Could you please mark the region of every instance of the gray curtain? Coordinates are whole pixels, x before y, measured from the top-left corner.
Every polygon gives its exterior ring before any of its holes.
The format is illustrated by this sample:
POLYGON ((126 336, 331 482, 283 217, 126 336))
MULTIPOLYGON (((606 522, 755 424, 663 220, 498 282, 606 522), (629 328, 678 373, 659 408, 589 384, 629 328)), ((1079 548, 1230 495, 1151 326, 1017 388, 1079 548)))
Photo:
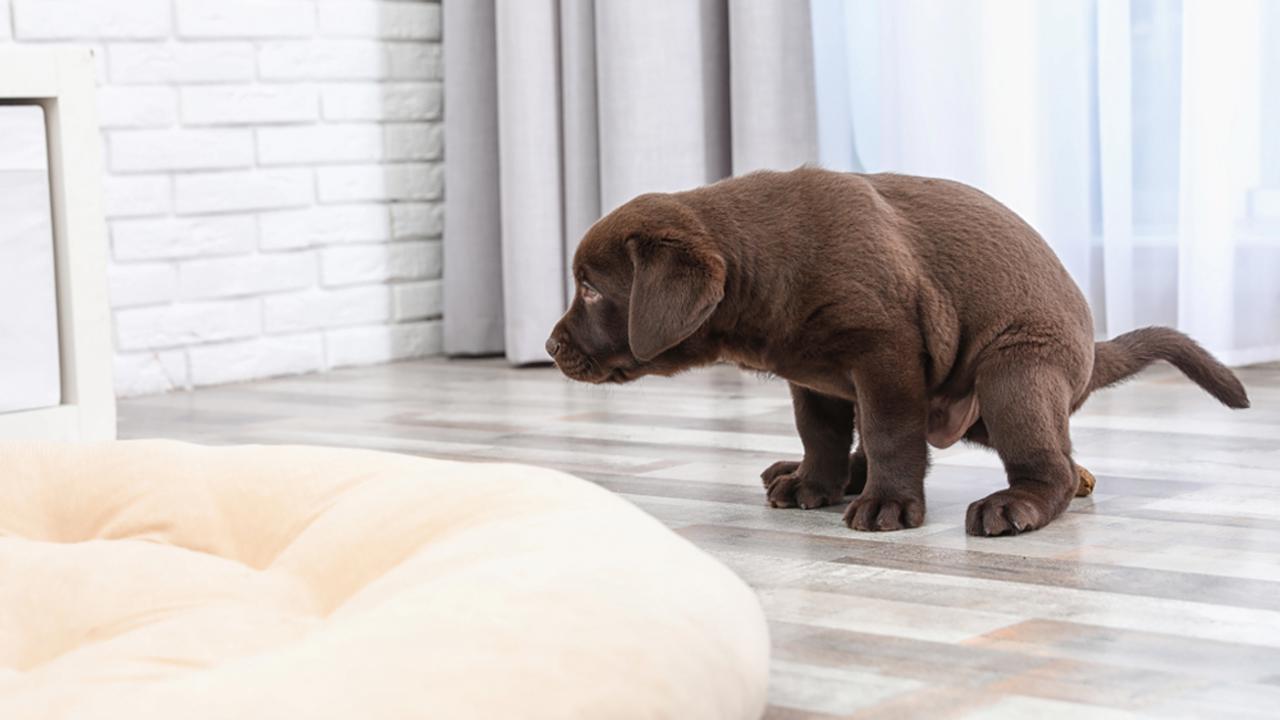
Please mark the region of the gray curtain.
POLYGON ((818 159, 809 3, 804 0, 446 0, 444 7, 446 159, 444 326, 446 353, 462 355, 503 353, 516 364, 546 361, 543 342, 571 296, 569 265, 578 239, 596 219, 640 192, 681 190, 760 168, 789 168, 818 159))

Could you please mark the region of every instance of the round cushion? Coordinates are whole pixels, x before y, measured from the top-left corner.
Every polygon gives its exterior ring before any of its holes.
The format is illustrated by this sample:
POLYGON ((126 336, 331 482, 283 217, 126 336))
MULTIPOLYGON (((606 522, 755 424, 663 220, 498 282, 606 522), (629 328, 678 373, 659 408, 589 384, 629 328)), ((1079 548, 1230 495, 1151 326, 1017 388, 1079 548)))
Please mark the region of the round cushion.
POLYGON ((209 448, 164 441, 135 441, 93 445, 0 445, 0 718, 155 719, 243 718, 375 719, 440 718, 757 718, 764 709, 768 667, 768 631, 755 595, 729 570, 628 503, 585 481, 554 471, 529 466, 448 462, 366 451, 294 447, 209 448))

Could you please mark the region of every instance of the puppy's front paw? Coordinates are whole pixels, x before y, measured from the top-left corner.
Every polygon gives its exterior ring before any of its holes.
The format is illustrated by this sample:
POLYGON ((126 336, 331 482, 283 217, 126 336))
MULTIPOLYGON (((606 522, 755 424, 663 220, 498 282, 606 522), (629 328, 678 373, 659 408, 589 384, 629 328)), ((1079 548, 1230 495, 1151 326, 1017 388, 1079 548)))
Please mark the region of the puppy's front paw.
POLYGON ((769 506, 775 508, 790 508, 813 509, 832 504, 840 500, 845 478, 822 478, 814 476, 803 467, 802 463, 791 461, 780 461, 772 465, 763 472, 761 476, 766 489, 769 506))
POLYGON ((1043 527, 1052 517, 1041 501, 1025 494, 1003 489, 971 504, 968 509, 966 517, 966 532, 971 535, 980 536, 990 536, 1013 535, 1043 527))
POLYGON ((779 476, 796 473, 801 463, 797 461, 779 461, 772 464, 761 473, 761 478, 765 487, 769 487, 779 476))
POLYGON ((911 497, 894 493, 865 491, 851 502, 844 515, 844 523, 852 529, 862 531, 888 531, 919 527, 923 524, 925 513, 925 503, 923 498, 911 497))

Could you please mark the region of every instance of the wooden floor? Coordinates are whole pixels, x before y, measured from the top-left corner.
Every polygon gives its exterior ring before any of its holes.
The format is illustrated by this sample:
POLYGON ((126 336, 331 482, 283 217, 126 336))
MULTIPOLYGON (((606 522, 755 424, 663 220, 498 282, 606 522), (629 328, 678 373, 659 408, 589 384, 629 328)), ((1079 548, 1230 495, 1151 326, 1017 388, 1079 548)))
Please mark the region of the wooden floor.
POLYGON ((1255 406, 1249 411, 1229 412, 1173 371, 1157 371, 1094 398, 1073 420, 1077 459, 1098 476, 1097 490, 1045 530, 1014 538, 974 539, 962 531, 965 505, 1005 484, 994 455, 982 449, 956 448, 935 455, 928 485, 928 522, 923 528, 887 534, 854 533, 840 524, 842 507, 814 511, 766 509, 758 473, 773 461, 799 454, 785 384, 722 368, 608 389, 572 384, 550 369, 511 369, 496 361, 424 361, 128 400, 121 404, 121 434, 126 437, 172 437, 207 443, 298 443, 356 446, 448 458, 521 461, 567 470, 621 494, 729 565, 757 590, 771 621, 774 651, 769 718, 1277 717, 1280 713, 1280 366, 1242 372, 1255 406))

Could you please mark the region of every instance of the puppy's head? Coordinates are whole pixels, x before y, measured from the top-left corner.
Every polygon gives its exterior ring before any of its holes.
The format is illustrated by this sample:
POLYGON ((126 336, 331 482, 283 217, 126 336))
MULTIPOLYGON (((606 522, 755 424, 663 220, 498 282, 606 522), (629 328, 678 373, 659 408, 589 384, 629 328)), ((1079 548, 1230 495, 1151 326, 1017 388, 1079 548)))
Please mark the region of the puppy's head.
POLYGON ((725 262, 698 217, 674 195, 658 194, 638 196, 599 221, 585 234, 574 257, 575 294, 570 306, 547 340, 547 350, 565 375, 585 382, 625 382, 646 374, 670 374, 688 367, 697 355, 688 343, 711 316, 724 296, 725 262))

